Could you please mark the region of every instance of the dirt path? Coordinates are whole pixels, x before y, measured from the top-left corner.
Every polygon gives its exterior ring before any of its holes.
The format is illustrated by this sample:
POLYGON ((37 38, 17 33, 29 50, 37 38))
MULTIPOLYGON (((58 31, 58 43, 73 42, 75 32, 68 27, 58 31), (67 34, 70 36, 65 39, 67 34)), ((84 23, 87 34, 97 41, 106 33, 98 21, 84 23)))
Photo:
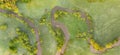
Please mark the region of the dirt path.
POLYGON ((0 9, 1 14, 2 13, 11 14, 21 20, 25 21, 30 27, 34 29, 36 38, 37 44, 37 48, 38 50, 37 55, 42 55, 42 51, 40 43, 40 39, 39 41, 40 37, 39 39, 39 34, 38 30, 35 26, 33 22, 32 22, 28 19, 18 15, 18 14, 11 11, 0 9))
MULTIPOLYGON (((62 47, 60 52, 59 50, 56 54, 57 55, 62 55, 64 53, 68 43, 70 34, 69 33, 69 32, 66 26, 63 26, 65 25, 59 22, 55 21, 54 15, 57 10, 60 10, 65 11, 69 13, 80 12, 81 16, 81 18, 85 18, 87 24, 89 28, 87 29, 90 30, 90 21, 88 20, 85 12, 78 10, 71 10, 66 8, 62 8, 62 7, 57 6, 53 8, 51 12, 51 22, 53 27, 59 28, 63 31, 65 38, 65 42, 62 47)), ((37 55, 42 55, 42 51, 40 45, 39 37, 38 30, 31 21, 26 18, 19 16, 17 16, 19 15, 15 13, 7 10, 0 9, 0 12, 10 14, 12 14, 19 19, 25 21, 28 25, 34 29, 36 37, 37 45, 38 50, 37 55)))
POLYGON ((57 6, 53 8, 51 12, 51 22, 53 27, 59 28, 63 31, 65 38, 65 42, 62 47, 61 50, 62 51, 57 51, 56 55, 62 55, 64 52, 68 43, 70 34, 69 34, 68 30, 66 26, 63 26, 65 25, 59 22, 55 21, 55 19, 54 15, 57 10, 61 10, 65 11, 66 9, 59 7, 58 8, 57 6))
MULTIPOLYGON (((88 27, 88 33, 92 34, 90 33, 92 32, 90 32, 92 28, 93 30, 93 25, 91 20, 88 19, 88 16, 86 12, 79 10, 72 10, 65 8, 57 6, 53 8, 51 12, 51 22, 53 27, 59 28, 63 31, 65 38, 65 42, 62 47, 60 52, 59 50, 56 55, 62 55, 64 52, 66 48, 70 37, 69 38, 70 35, 68 30, 66 26, 63 26, 65 25, 59 22, 55 21, 55 19, 54 15, 57 10, 59 10, 64 11, 70 13, 79 12, 81 16, 81 18, 85 19, 85 21, 88 27)), ((101 55, 101 54, 109 49, 120 46, 120 38, 117 39, 119 40, 110 47, 112 48, 104 48, 103 51, 99 51, 97 50, 90 44, 90 50, 92 53, 96 53, 101 55)), ((87 40, 89 44, 90 43, 90 39, 89 37, 87 40)))
MULTIPOLYGON (((63 31, 65 38, 64 39, 65 41, 61 49, 61 51, 57 51, 56 55, 60 55, 64 54, 66 48, 68 44, 70 36, 69 32, 66 26, 63 26, 65 25, 61 23, 56 21, 54 15, 57 10, 61 10, 69 13, 80 12, 81 18, 85 19, 86 23, 88 27, 88 32, 90 33, 91 28, 92 30, 92 23, 88 18, 88 17, 85 12, 84 12, 80 10, 73 10, 61 7, 57 6, 53 8, 51 12, 51 22, 53 27, 55 28, 59 28, 63 31)), ((29 19, 22 17, 15 13, 11 11, 0 9, 1 14, 2 13, 11 14, 21 20, 25 21, 30 27, 34 29, 37 43, 37 48, 38 50, 37 55, 42 55, 42 51, 40 43, 38 29, 35 27, 34 23, 29 20, 29 19)), ((106 51, 108 49, 110 48, 104 48, 104 51, 100 52, 102 51, 97 51, 96 48, 95 50, 91 44, 90 47, 91 52, 95 53, 99 53, 99 54, 106 51)), ((120 46, 120 39, 119 37, 118 42, 117 42, 112 45, 112 49, 114 47, 120 46)), ((89 37, 88 39, 88 43, 90 43, 89 37)))
POLYGON ((90 24, 91 25, 89 20, 87 18, 86 13, 80 10, 72 10, 65 8, 57 6, 53 8, 51 12, 51 22, 53 27, 59 28, 63 31, 65 38, 65 42, 62 47, 60 52, 59 50, 56 54, 57 55, 62 55, 64 52, 67 46, 70 36, 69 32, 66 26, 63 26, 65 25, 59 22, 55 21, 55 17, 54 16, 55 12, 59 10, 64 11, 70 13, 79 12, 81 14, 81 18, 85 18, 85 20, 88 26, 88 28, 89 32, 91 28, 90 24))

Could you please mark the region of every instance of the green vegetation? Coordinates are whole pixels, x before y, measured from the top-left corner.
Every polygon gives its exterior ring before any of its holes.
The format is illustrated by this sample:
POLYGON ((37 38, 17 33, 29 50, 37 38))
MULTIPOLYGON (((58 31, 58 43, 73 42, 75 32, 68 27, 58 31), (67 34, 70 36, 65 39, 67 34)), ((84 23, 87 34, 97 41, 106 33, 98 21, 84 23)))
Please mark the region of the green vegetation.
POLYGON ((16 13, 18 13, 19 12, 17 6, 16 5, 16 1, 18 0, 0 0, 0 8, 5 9, 11 10, 15 12, 16 13))
POLYGON ((12 52, 13 53, 17 53, 18 51, 18 47, 23 48, 29 52, 29 54, 34 54, 32 55, 36 54, 37 49, 36 48, 35 46, 37 45, 33 46, 31 45, 30 42, 29 36, 24 32, 19 29, 21 28, 16 28, 16 32, 18 35, 18 36, 11 40, 10 40, 9 44, 9 48, 12 52))
MULTIPOLYGON (((120 7, 120 1, 118 0, 46 0, 48 1, 44 0, 0 0, 0 9, 2 9, 12 11, 18 14, 20 15, 18 16, 24 17, 28 19, 34 23, 36 28, 38 28, 40 39, 41 42, 43 55, 55 55, 56 51, 60 49, 64 42, 64 37, 63 33, 60 29, 52 27, 51 22, 51 15, 50 13, 52 8, 56 6, 60 6, 66 8, 74 10, 81 10, 86 12, 88 16, 87 16, 90 21, 91 21, 92 27, 93 29, 90 30, 91 33, 88 32, 88 28, 89 28, 84 18, 81 18, 81 13, 79 14, 78 12, 70 13, 65 12, 60 10, 55 13, 55 19, 59 22, 65 25, 70 33, 70 39, 66 50, 64 54, 65 55, 96 55, 91 52, 89 46, 90 46, 87 41, 88 38, 92 38, 90 39, 90 43, 96 50, 100 51, 104 51, 105 47, 106 48, 110 49, 103 53, 103 55, 118 55, 120 50, 120 47, 113 48, 112 45, 116 43, 117 42, 120 35, 119 32, 120 32, 119 17, 120 11, 119 13, 120 7)), ((11 54, 18 55, 18 54, 25 55, 35 55, 37 51, 36 40, 34 29, 29 26, 26 22, 17 18, 10 14, 9 15, 1 13, 0 14, 0 55, 7 55, 11 54)))
POLYGON ((7 24, 3 24, 1 25, 0 26, 0 30, 5 30, 9 27, 8 26, 7 24))
POLYGON ((56 28, 58 29, 55 29, 55 39, 57 43, 57 47, 59 51, 60 50, 64 43, 64 37, 65 37, 60 29, 56 28))
POLYGON ((30 2, 32 0, 18 0, 18 1, 26 3, 30 2))

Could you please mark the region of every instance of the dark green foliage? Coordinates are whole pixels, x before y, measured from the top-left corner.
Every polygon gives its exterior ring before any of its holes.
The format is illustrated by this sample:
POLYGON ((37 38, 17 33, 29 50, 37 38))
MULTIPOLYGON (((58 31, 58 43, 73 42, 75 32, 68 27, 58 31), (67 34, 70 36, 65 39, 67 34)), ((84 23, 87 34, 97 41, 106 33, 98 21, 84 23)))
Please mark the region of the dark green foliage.
POLYGON ((16 28, 16 32, 18 35, 18 36, 11 40, 10 40, 9 44, 9 48, 12 52, 16 53, 17 52, 17 48, 21 47, 25 49, 31 54, 35 54, 36 52, 35 53, 36 49, 37 51, 36 46, 32 46, 30 43, 29 37, 28 36, 25 32, 20 30, 20 28, 16 28))
POLYGON ((62 47, 64 43, 64 35, 62 31, 60 29, 56 28, 55 31, 55 38, 57 42, 58 49, 62 47))
POLYGON ((45 15, 41 17, 40 22, 39 20, 40 25, 42 25, 46 23, 46 16, 45 15))
POLYGON ((11 53, 17 53, 17 45, 14 44, 16 43, 12 40, 10 40, 9 44, 9 48, 11 53))

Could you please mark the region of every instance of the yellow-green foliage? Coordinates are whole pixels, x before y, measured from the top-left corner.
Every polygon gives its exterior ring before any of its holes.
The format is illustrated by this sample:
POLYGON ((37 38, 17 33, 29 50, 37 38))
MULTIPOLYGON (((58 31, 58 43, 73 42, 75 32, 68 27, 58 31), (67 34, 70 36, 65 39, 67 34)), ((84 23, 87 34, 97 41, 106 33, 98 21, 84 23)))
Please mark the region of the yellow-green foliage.
POLYGON ((118 40, 116 38, 115 40, 105 45, 106 48, 112 48, 113 47, 113 43, 114 45, 118 40))
POLYGON ((19 31, 21 30, 18 28, 16 28, 17 33, 19 31))
POLYGON ((99 51, 104 51, 105 49, 112 48, 114 43, 118 42, 116 41, 118 40, 114 40, 114 41, 109 43, 104 46, 106 47, 102 47, 97 43, 94 41, 96 40, 90 39, 90 43, 94 48, 95 49, 99 51))
POLYGON ((69 13, 64 11, 58 10, 54 15, 55 19, 57 19, 57 18, 62 16, 63 15, 67 15, 69 13))
POLYGON ((60 50, 63 45, 64 41, 64 36, 62 35, 62 31, 60 29, 56 29, 55 32, 55 38, 57 42, 57 49, 60 50))
POLYGON ((18 49, 17 51, 18 46, 19 46, 27 50, 30 54, 35 55, 37 51, 36 45, 34 46, 33 47, 30 43, 30 40, 28 34, 27 34, 23 31, 20 30, 20 28, 16 28, 16 32, 18 36, 14 38, 11 40, 10 39, 9 45, 9 49, 12 51, 10 52, 17 53, 18 49))
POLYGON ((112 45, 112 43, 108 43, 108 45, 107 43, 105 47, 108 48, 112 48, 113 43, 112 45))
POLYGON ((40 25, 45 25, 46 23, 46 17, 47 19, 46 15, 43 15, 40 20, 40 22, 39 20, 40 25))
POLYGON ((56 20, 58 18, 58 14, 55 13, 54 16, 56 20))
POLYGON ((5 9, 11 10, 15 12, 16 13, 18 13, 18 9, 16 5, 16 1, 18 0, 0 0, 0 8, 5 9))
POLYGON ((15 53, 17 53, 17 46, 16 46, 14 41, 12 40, 10 40, 9 45, 9 49, 12 54, 15 53))
POLYGON ((94 48, 95 49, 101 51, 103 50, 103 46, 102 48, 99 44, 94 41, 96 40, 90 39, 90 43, 94 48))
POLYGON ((34 35, 35 33, 34 29, 31 29, 31 31, 34 35))
POLYGON ((90 35, 86 32, 78 32, 76 37, 78 38, 82 38, 86 39, 88 35, 89 36, 90 35))
POLYGON ((80 12, 74 12, 73 14, 75 17, 80 18, 81 14, 80 16, 80 12))
POLYGON ((0 30, 6 30, 8 26, 6 25, 8 24, 3 24, 1 25, 0 26, 0 30))

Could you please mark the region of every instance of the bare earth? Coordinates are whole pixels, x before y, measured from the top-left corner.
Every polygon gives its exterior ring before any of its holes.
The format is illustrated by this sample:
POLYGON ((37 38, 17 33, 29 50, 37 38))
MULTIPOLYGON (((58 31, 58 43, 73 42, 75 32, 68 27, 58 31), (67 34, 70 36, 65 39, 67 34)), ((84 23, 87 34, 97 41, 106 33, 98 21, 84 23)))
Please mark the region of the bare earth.
POLYGON ((63 26, 65 25, 59 22, 55 21, 55 19, 54 15, 57 10, 60 10, 65 11, 69 13, 72 13, 77 12, 81 13, 81 18, 85 18, 87 24, 89 28, 88 29, 89 31, 91 27, 90 24, 91 26, 89 19, 88 21, 86 13, 80 10, 72 10, 58 6, 57 6, 53 8, 51 12, 51 22, 53 27, 59 28, 63 31, 65 38, 65 42, 62 47, 60 52, 59 50, 56 54, 57 55, 62 55, 64 53, 68 43, 70 36, 69 38, 70 35, 68 30, 66 26, 63 26))
MULTIPOLYGON (((68 44, 70 36, 69 32, 66 26, 63 26, 65 25, 59 22, 55 21, 55 19, 54 15, 57 10, 60 10, 65 11, 69 13, 80 12, 81 16, 81 18, 85 18, 86 23, 88 26, 88 31, 89 33, 92 26, 91 22, 88 18, 85 12, 84 12, 80 10, 73 10, 65 8, 58 6, 57 6, 53 8, 51 12, 51 20, 52 26, 56 28, 59 28, 63 31, 65 38, 64 37, 65 41, 61 49, 61 51, 57 51, 56 54, 56 55, 60 55, 64 54, 66 48, 68 44)), ((0 9, 1 14, 2 13, 11 14, 21 20, 25 21, 30 27, 34 29, 36 37, 37 44, 37 48, 38 50, 37 55, 42 55, 42 51, 39 38, 39 34, 38 30, 35 26, 33 22, 32 23, 29 19, 19 16, 18 14, 11 11, 0 9)), ((94 49, 92 45, 90 45, 90 48, 91 52, 101 54, 101 53, 106 51, 108 48, 104 48, 104 51, 100 52, 102 51, 98 51, 94 49)), ((113 47, 111 48, 118 46, 120 46, 120 39, 119 37, 118 42, 117 42, 111 46, 113 47)), ((88 39, 88 43, 90 43, 89 38, 88 39)))
POLYGON ((18 14, 11 11, 0 9, 1 14, 2 13, 11 14, 18 18, 19 19, 25 21, 30 27, 34 29, 36 37, 37 44, 37 48, 38 50, 37 55, 42 55, 41 44, 40 46, 39 34, 38 30, 33 23, 33 21, 32 23, 29 19, 19 16, 18 14))

